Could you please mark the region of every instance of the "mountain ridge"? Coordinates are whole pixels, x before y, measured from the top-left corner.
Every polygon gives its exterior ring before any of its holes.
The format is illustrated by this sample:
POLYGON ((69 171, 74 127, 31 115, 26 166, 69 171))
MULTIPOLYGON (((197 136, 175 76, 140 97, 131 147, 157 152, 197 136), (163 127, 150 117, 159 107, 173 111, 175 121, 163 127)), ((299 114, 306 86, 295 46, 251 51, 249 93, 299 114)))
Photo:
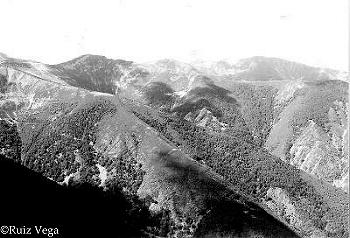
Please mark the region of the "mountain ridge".
MULTIPOLYGON (((223 78, 212 78, 201 74, 188 76, 188 71, 171 71, 161 74, 147 72, 140 65, 126 61, 116 61, 105 58, 88 55, 72 61, 63 67, 54 67, 31 61, 11 60, 0 64, 0 110, 1 126, 7 134, 0 134, 5 143, 0 152, 30 168, 59 183, 73 184, 85 181, 92 185, 110 189, 116 186, 137 200, 149 198, 147 209, 164 214, 168 229, 158 231, 159 225, 151 226, 147 232, 158 234, 166 232, 171 235, 189 233, 187 237, 215 234, 216 225, 207 230, 205 224, 223 219, 225 224, 235 218, 224 218, 219 215, 229 203, 235 204, 235 197, 245 194, 253 200, 252 206, 257 203, 262 214, 269 213, 303 237, 345 237, 348 232, 345 215, 346 193, 334 187, 344 185, 340 180, 328 181, 318 171, 316 176, 299 168, 295 151, 309 151, 305 146, 310 139, 300 134, 309 120, 314 120, 333 140, 328 144, 341 152, 345 139, 344 115, 348 115, 345 109, 346 83, 336 80, 288 81, 283 80, 242 82, 223 78), (274 133, 280 133, 289 128, 279 141, 272 140, 274 133), (180 203, 176 202, 173 191, 181 193, 180 203), (190 111, 195 112, 196 118, 188 120, 190 111), (201 213, 212 208, 213 213, 207 216, 201 213), (203 179, 207 183, 216 185, 210 188, 203 185, 203 179), (202 191, 213 190, 207 195, 202 191), (217 126, 226 127, 216 131, 217 126), (13 133, 20 136, 7 137, 13 133), (222 199, 219 203, 214 197, 222 199), (228 187, 223 184, 235 184, 228 187), (223 189, 215 190, 223 185, 223 189), (336 196, 338 204, 334 203, 336 196)), ((246 236, 261 232, 268 237, 269 232, 251 224, 242 211, 247 223, 241 224, 246 236)), ((237 228, 228 225, 221 233, 237 234, 237 228)), ((337 164, 340 157, 332 159, 337 164)))
MULTIPOLYGON (((174 148, 158 136, 158 133, 150 129, 124 108, 117 97, 109 94, 91 92, 68 85, 59 84, 55 81, 43 80, 26 72, 18 71, 6 76, 6 95, 10 100, 13 93, 21 94, 22 103, 5 110, 12 114, 18 136, 21 141, 21 157, 13 158, 25 166, 56 182, 63 182, 69 175, 68 184, 88 183, 94 186, 102 185, 97 164, 107 170, 107 179, 104 186, 108 190, 116 188, 122 189, 124 198, 130 202, 143 204, 153 215, 149 215, 149 219, 155 219, 145 229, 146 233, 174 236, 182 234, 183 237, 195 237, 217 233, 239 234, 249 237, 259 234, 265 237, 270 237, 276 232, 292 237, 298 237, 274 217, 229 188, 220 177, 174 148), (235 212, 236 216, 222 216, 222 203, 227 210, 231 205, 230 213, 235 212), (211 227, 203 224, 214 220, 228 225, 211 227), (265 229, 269 223, 274 224, 274 232, 265 229), (163 217, 164 223, 159 224, 158 216, 163 217), (241 223, 237 217, 245 217, 241 223), (248 215, 242 210, 248 208, 248 215), (10 82, 18 87, 11 87, 10 82)), ((1 152, 8 157, 15 148, 6 146, 1 152)), ((1 141, 8 145, 8 134, 1 134, 1 141)), ((3 125, 12 127, 1 115, 3 125)), ((21 99, 16 96, 11 99, 21 99)))

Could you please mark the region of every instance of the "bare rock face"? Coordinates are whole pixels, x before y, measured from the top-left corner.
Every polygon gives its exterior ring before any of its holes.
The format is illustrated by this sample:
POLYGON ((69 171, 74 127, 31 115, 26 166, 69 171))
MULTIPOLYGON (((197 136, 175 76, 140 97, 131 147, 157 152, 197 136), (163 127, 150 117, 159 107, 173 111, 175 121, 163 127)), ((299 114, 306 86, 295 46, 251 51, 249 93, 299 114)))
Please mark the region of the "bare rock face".
POLYGON ((277 95, 275 99, 275 107, 282 105, 292 99, 297 91, 305 86, 305 83, 300 79, 296 80, 290 81, 287 83, 279 90, 277 95))
POLYGON ((304 198, 297 200, 294 198, 283 189, 277 187, 269 189, 263 202, 282 219, 294 227, 303 237, 314 238, 319 237, 323 238, 334 237, 348 237, 348 232, 344 230, 344 226, 341 224, 346 224, 348 220, 342 213, 341 209, 346 209, 347 205, 343 199, 348 196, 344 193, 340 194, 336 197, 332 196, 332 191, 337 189, 326 185, 322 181, 312 177, 306 173, 302 176, 320 190, 318 191, 325 195, 323 197, 324 201, 327 201, 330 207, 336 207, 338 208, 320 218, 318 222, 323 225, 316 225, 315 221, 311 221, 308 210, 312 203, 308 198, 304 198))
POLYGON ((341 178, 337 180, 334 180, 333 185, 336 187, 338 187, 342 189, 348 193, 349 193, 349 173, 350 172, 346 171, 341 175, 341 178))
POLYGON ((287 192, 280 188, 270 188, 266 195, 266 199, 265 204, 281 218, 287 222, 300 232, 304 237, 318 237, 323 238, 327 237, 326 232, 319 229, 314 226, 311 220, 309 220, 307 214, 303 214, 303 210, 299 209, 305 204, 295 203, 290 197, 287 192))
POLYGON ((223 131, 225 130, 227 125, 226 124, 219 121, 216 117, 212 115, 212 112, 211 112, 205 108, 202 108, 199 112, 197 116, 194 116, 195 114, 191 112, 187 114, 186 115, 184 118, 185 120, 193 122, 198 126, 201 127, 206 128, 213 131, 223 131))
POLYGON ((350 187, 347 185, 349 169, 348 154, 348 147, 347 143, 348 139, 348 128, 346 107, 343 103, 335 101, 334 106, 329 111, 329 123, 327 124, 328 134, 324 129, 317 125, 314 121, 310 121, 307 127, 303 129, 302 133, 298 136, 290 150, 291 158, 290 163, 306 172, 332 184, 337 187, 341 188, 348 193, 350 187))
POLYGON ((349 105, 348 103, 344 104, 343 102, 339 101, 335 101, 334 106, 329 109, 328 114, 329 123, 327 125, 327 129, 329 130, 329 134, 331 137, 331 142, 334 147, 335 148, 339 151, 342 156, 347 156, 348 154, 348 135, 349 131, 348 124, 348 117, 347 117, 349 110, 349 105))
POLYGON ((189 64, 170 59, 164 59, 158 61, 147 64, 142 65, 141 67, 148 71, 149 75, 148 80, 151 82, 163 82, 168 84, 176 91, 185 90, 188 86, 189 83, 201 73, 191 65, 189 64))
POLYGON ((303 133, 301 134, 293 145, 290 151, 292 157, 290 161, 291 164, 309 173, 317 176, 331 183, 336 177, 340 175, 341 171, 341 162, 337 156, 336 150, 329 144, 330 139, 326 133, 322 131, 323 130, 312 121, 310 121, 308 127, 304 129, 303 133))

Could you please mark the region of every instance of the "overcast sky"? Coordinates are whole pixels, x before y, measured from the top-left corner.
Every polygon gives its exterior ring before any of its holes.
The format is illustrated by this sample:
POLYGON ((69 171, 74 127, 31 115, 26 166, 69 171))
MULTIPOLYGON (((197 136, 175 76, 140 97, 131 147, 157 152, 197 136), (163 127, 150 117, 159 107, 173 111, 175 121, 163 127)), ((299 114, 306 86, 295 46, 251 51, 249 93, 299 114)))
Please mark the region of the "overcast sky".
POLYGON ((348 13, 349 9, 347 0, 110 0, 93 0, 0 0, 1 14, 0 51, 10 56, 37 60, 46 63, 59 63, 87 53, 104 55, 111 58, 121 58, 138 62, 151 61, 163 58, 172 58, 188 62, 194 60, 219 60, 224 59, 233 60, 258 55, 278 57, 318 66, 348 70, 348 54, 349 28, 348 13))

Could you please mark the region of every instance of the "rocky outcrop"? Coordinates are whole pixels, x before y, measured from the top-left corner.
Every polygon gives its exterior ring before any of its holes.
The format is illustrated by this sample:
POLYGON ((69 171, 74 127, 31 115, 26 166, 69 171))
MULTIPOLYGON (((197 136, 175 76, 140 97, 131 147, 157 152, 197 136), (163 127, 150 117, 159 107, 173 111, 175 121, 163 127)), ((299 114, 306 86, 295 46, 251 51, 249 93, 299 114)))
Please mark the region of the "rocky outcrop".
POLYGON ((303 170, 308 173, 313 175, 338 187, 342 188, 344 191, 349 192, 349 186, 347 185, 349 169, 348 154, 348 147, 347 143, 348 139, 348 128, 346 108, 341 102, 335 102, 335 106, 329 110, 329 122, 326 126, 328 130, 328 133, 313 121, 309 122, 308 126, 304 128, 302 132, 294 142, 290 150, 291 158, 289 162, 293 165, 303 170))
POLYGON ((310 219, 310 215, 308 209, 311 208, 313 202, 309 198, 305 197, 300 199, 295 199, 285 190, 277 187, 269 189, 263 202, 283 220, 287 222, 297 230, 302 237, 315 238, 348 237, 348 231, 344 225, 348 223, 348 217, 344 215, 341 209, 347 210, 348 205, 345 201, 348 196, 344 193, 339 193, 335 198, 333 192, 336 188, 328 186, 321 181, 309 175, 301 173, 304 178, 317 189, 319 194, 323 194, 323 201, 328 203, 329 208, 337 207, 338 208, 326 214, 321 215, 318 221, 312 220, 310 219))
POLYGON ((349 148, 348 143, 349 136, 348 117, 349 107, 349 103, 344 104, 342 101, 335 101, 334 106, 329 109, 328 113, 328 117, 329 123, 326 125, 329 132, 328 133, 331 137, 331 143, 335 149, 337 149, 342 156, 348 156, 348 152, 349 148))
POLYGON ((287 222, 291 225, 301 233, 303 237, 317 238, 323 238, 327 237, 326 232, 319 229, 314 226, 312 221, 308 219, 308 215, 303 213, 301 208, 306 204, 295 203, 290 197, 286 191, 280 188, 270 188, 266 195, 265 204, 281 218, 287 222))
POLYGON ((333 181, 333 185, 340 188, 348 193, 349 193, 349 171, 347 168, 341 175, 340 177, 342 178, 333 181))
POLYGON ((194 123, 198 126, 201 127, 214 131, 218 132, 226 130, 227 125, 226 124, 221 122, 214 116, 213 116, 211 112, 205 108, 204 108, 200 110, 197 116, 195 116, 195 114, 191 112, 187 114, 184 118, 185 120, 190 121, 194 123))
POLYGON ((181 62, 171 59, 164 59, 158 61, 142 65, 141 68, 143 68, 149 72, 149 77, 146 79, 150 82, 161 82, 166 83, 170 85, 174 91, 178 91, 185 90, 188 88, 190 81, 202 73, 198 71, 198 70, 191 65, 186 63, 181 62))
POLYGON ((279 89, 277 94, 275 98, 275 109, 286 104, 287 103, 292 99, 297 91, 305 86, 304 82, 300 79, 296 80, 292 80, 286 83, 279 89))
POLYGON ((317 176, 329 182, 333 181, 337 177, 341 171, 341 162, 337 156, 337 151, 331 146, 329 137, 317 124, 312 121, 311 120, 309 124, 302 133, 294 143, 290 150, 291 157, 290 162, 293 165, 309 173, 317 176))

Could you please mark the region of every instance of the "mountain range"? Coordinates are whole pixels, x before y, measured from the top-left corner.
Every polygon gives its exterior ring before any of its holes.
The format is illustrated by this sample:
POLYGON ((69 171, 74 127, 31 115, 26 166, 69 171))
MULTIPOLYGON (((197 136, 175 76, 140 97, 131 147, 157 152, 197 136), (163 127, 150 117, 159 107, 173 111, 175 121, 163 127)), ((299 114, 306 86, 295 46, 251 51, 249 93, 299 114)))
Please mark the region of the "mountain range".
MULTIPOLYGON (((98 189, 103 194, 111 194, 124 206, 117 209, 116 226, 125 228, 120 236, 129 237, 343 237, 348 237, 349 150, 348 139, 348 73, 329 69, 322 69, 280 59, 259 56, 241 60, 234 64, 222 61, 211 63, 196 62, 191 64, 168 59, 143 64, 119 59, 109 59, 103 56, 85 55, 61 64, 51 65, 33 61, 10 58, 0 54, 0 154, 8 160, 16 163, 11 176, 21 178, 16 172, 16 166, 28 168, 28 173, 37 173, 52 186, 60 185, 73 190, 83 185, 98 189)), ((90 207, 101 206, 91 201, 90 207)), ((92 219, 89 223, 102 224, 92 219)))

